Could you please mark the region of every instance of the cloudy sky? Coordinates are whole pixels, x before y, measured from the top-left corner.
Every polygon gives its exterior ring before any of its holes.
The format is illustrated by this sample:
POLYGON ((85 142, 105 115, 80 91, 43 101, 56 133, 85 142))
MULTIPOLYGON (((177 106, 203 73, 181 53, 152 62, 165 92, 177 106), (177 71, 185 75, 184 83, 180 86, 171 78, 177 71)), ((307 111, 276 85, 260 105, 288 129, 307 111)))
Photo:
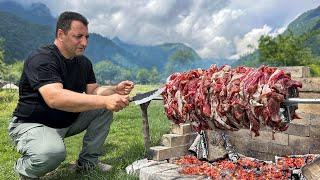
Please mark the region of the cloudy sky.
POLYGON ((257 41, 262 34, 275 35, 284 31, 287 25, 298 16, 302 13, 308 10, 313 9, 320 5, 320 0, 67 0, 15 0, 26 5, 35 2, 41 2, 47 5, 51 12, 55 17, 65 10, 70 10, 80 12, 90 20, 89 31, 98 33, 109 38, 118 37, 125 42, 143 45, 154 45, 166 42, 181 42, 195 49, 200 56, 204 58, 230 58, 234 59, 253 50, 257 45, 257 41))

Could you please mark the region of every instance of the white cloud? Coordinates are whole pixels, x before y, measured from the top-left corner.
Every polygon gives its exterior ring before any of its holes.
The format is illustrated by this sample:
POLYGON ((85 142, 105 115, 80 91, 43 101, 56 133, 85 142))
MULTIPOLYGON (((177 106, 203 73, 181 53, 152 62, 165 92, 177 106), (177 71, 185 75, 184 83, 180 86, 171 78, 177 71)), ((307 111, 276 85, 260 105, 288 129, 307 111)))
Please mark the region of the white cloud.
POLYGON ((234 38, 234 42, 236 49, 236 54, 233 55, 229 58, 233 59, 237 59, 242 56, 248 54, 252 53, 258 46, 258 41, 262 35, 268 35, 271 31, 272 30, 270 26, 264 25, 263 27, 259 29, 257 28, 253 29, 242 37, 243 38, 236 37, 234 38))
POLYGON ((289 23, 300 14, 308 10, 320 6, 318 0, 259 0, 258 4, 256 0, 164 0, 123 0, 119 1, 107 0, 96 0, 92 1, 86 0, 23 0, 14 0, 21 3, 28 4, 35 2, 41 2, 47 5, 51 10, 55 17, 65 10, 77 11, 86 16, 89 20, 89 30, 110 38, 117 36, 124 41, 137 44, 152 45, 167 42, 179 42, 187 44, 198 52, 202 57, 209 58, 226 58, 230 57, 235 58, 253 50, 247 46, 249 44, 256 48, 259 37, 263 34, 275 35, 284 30, 289 23))

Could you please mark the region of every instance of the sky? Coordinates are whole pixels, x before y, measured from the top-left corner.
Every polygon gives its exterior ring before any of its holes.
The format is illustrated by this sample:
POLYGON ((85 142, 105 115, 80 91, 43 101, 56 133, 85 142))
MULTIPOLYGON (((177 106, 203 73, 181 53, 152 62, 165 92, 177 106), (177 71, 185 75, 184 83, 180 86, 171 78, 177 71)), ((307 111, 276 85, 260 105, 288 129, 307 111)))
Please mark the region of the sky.
POLYGON ((257 47, 259 38, 263 35, 268 35, 275 36, 285 30, 289 23, 303 13, 320 5, 320 0, 53 0, 11 0, 21 3, 26 6, 37 1, 47 5, 54 17, 57 17, 62 11, 77 11, 89 19, 89 31, 97 33, 109 38, 117 37, 127 43, 143 45, 155 45, 165 43, 182 43, 194 49, 202 58, 217 59, 237 59, 241 56, 250 53, 257 47))

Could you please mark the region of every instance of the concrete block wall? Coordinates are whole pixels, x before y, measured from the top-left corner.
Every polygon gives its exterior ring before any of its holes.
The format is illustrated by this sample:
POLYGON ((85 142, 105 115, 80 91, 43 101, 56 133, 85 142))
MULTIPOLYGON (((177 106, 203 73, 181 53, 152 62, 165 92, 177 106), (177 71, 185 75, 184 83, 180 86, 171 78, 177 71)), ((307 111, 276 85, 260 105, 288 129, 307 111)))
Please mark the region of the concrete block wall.
POLYGON ((285 67, 280 67, 278 68, 282 69, 287 72, 290 72, 291 76, 291 77, 296 78, 303 78, 310 77, 310 68, 306 66, 287 66, 285 67))
POLYGON ((182 156, 188 154, 188 150, 190 146, 193 142, 196 136, 196 133, 192 132, 190 124, 182 124, 178 125, 176 124, 172 124, 170 134, 164 134, 162 138, 161 145, 152 147, 150 148, 150 152, 153 160, 158 160, 158 161, 182 156))
MULTIPOLYGON (((247 129, 241 129, 238 131, 224 131, 229 137, 232 144, 237 152, 247 156, 265 160, 274 161, 274 157, 276 156, 312 154, 320 154, 320 115, 302 112, 298 110, 298 114, 302 119, 296 119, 291 122, 288 129, 283 132, 276 132, 273 139, 273 133, 271 129, 266 127, 261 127, 260 132, 259 130, 260 135, 256 137, 247 129)), ((181 124, 179 125, 173 124, 171 130, 170 134, 164 134, 162 138, 161 145, 150 148, 151 150, 152 159, 160 161, 189 154, 188 149, 196 137, 196 133, 192 132, 190 124, 181 124)), ((210 133, 211 135, 214 131, 210 133)))
POLYGON ((305 113, 300 112, 299 115, 303 118, 294 120, 290 123, 289 127, 286 131, 282 132, 276 132, 274 136, 276 138, 272 140, 272 131, 267 128, 263 128, 259 131, 261 135, 256 137, 247 129, 242 129, 238 131, 228 131, 227 134, 229 135, 230 139, 236 150, 238 152, 245 155, 263 160, 274 160, 274 156, 280 156, 300 154, 320 154, 320 116, 315 114, 305 113))

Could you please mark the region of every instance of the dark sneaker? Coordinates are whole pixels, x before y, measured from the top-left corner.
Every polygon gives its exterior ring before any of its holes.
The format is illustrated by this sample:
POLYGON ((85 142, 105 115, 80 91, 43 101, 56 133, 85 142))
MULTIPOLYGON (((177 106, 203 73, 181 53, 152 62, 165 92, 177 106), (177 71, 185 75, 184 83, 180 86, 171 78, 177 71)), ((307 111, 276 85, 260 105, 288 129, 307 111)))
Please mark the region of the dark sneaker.
POLYGON ((79 161, 77 161, 75 165, 76 167, 76 171, 85 172, 91 171, 96 169, 97 167, 100 171, 105 172, 107 172, 111 170, 112 168, 112 166, 110 165, 99 162, 97 163, 99 164, 95 165, 89 162, 84 163, 79 161))

